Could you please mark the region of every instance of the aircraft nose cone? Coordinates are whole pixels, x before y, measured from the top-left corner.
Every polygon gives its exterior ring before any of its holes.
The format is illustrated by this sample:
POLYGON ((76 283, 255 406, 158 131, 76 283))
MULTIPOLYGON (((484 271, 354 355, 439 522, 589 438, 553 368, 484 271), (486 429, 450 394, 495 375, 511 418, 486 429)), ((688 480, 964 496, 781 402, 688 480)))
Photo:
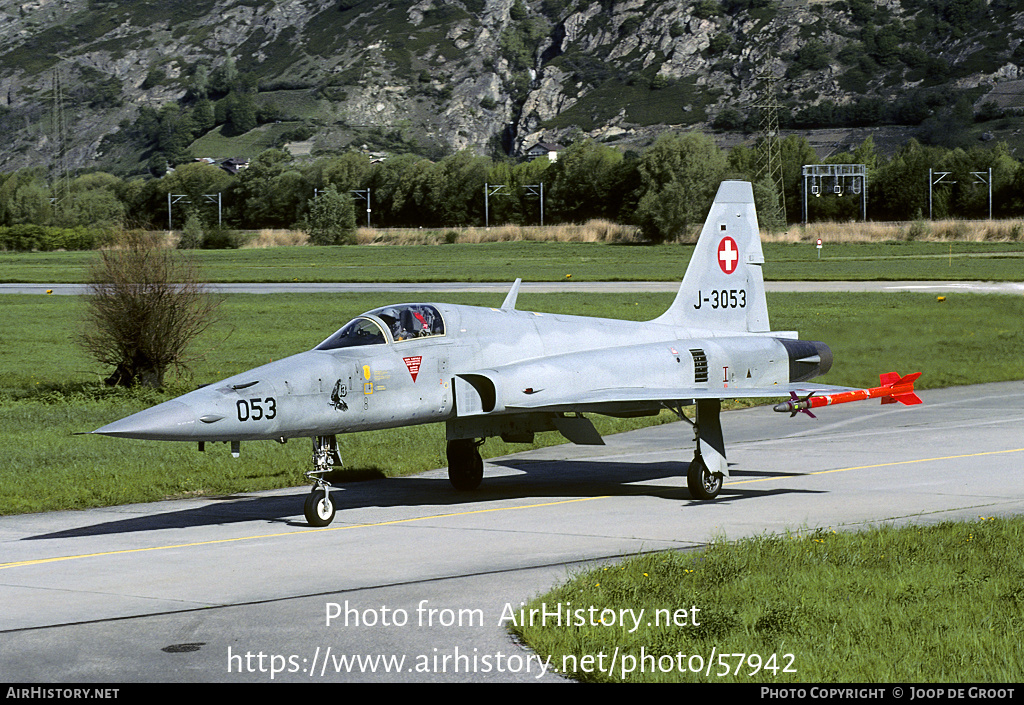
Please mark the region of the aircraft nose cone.
POLYGON ((153 440, 189 440, 198 422, 196 414, 188 405, 172 400, 106 425, 91 432, 97 434, 118 437, 153 440))

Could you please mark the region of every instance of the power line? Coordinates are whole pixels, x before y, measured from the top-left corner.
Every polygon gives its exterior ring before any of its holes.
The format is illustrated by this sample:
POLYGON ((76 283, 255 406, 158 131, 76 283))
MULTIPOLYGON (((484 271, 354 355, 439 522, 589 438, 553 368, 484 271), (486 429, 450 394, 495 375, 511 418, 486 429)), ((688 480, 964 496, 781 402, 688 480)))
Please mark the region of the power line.
POLYGON ((54 157, 51 164, 51 180, 53 195, 54 211, 61 212, 69 207, 70 185, 70 180, 68 158, 68 143, 66 119, 64 105, 64 90, 59 64, 53 68, 52 91, 52 100, 53 104, 51 125, 54 150, 54 157))
POLYGON ((753 106, 761 110, 760 121, 760 130, 762 137, 762 148, 759 154, 758 163, 757 180, 767 179, 774 187, 778 197, 777 201, 758 205, 759 210, 764 213, 767 224, 786 224, 785 188, 783 175, 778 123, 778 101, 776 91, 776 84, 779 79, 771 70, 756 76, 764 81, 764 91, 760 103, 753 106))

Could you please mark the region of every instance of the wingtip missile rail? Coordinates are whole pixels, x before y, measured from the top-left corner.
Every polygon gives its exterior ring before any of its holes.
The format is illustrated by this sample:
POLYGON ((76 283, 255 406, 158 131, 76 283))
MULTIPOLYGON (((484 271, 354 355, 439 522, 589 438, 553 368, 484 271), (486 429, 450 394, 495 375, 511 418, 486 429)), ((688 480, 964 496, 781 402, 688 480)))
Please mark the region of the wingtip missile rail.
POLYGON ((775 412, 789 412, 791 417, 800 412, 815 418, 810 409, 820 407, 869 399, 880 398, 882 404, 900 403, 907 405, 921 404, 922 400, 914 393, 914 382, 922 373, 915 373, 903 376, 896 372, 880 374, 880 386, 876 387, 824 395, 817 395, 813 392, 802 399, 795 393, 791 391, 791 399, 773 406, 775 412))

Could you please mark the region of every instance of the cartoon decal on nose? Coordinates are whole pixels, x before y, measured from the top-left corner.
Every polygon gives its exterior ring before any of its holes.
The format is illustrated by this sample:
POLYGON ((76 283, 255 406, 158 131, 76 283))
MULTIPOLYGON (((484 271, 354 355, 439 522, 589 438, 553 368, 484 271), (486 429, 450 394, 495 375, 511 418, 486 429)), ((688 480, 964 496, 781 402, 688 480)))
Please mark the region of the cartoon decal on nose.
POLYGON ((347 395, 347 390, 341 379, 338 379, 331 394, 331 405, 335 410, 344 411, 348 411, 348 406, 344 399, 347 395))

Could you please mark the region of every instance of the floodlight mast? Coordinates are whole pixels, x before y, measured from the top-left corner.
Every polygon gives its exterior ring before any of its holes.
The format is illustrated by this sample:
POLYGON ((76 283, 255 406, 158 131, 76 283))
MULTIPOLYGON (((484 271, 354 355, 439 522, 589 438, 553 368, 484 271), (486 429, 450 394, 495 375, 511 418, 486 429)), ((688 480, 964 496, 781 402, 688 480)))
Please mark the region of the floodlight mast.
POLYGON ((832 193, 841 197, 845 189, 846 184, 849 183, 849 190, 860 195, 861 205, 861 220, 866 222, 867 184, 866 164, 814 164, 802 166, 803 184, 803 222, 806 226, 808 219, 808 180, 811 180, 814 196, 820 196, 823 190, 821 186, 824 179, 832 179, 833 185, 832 193))

